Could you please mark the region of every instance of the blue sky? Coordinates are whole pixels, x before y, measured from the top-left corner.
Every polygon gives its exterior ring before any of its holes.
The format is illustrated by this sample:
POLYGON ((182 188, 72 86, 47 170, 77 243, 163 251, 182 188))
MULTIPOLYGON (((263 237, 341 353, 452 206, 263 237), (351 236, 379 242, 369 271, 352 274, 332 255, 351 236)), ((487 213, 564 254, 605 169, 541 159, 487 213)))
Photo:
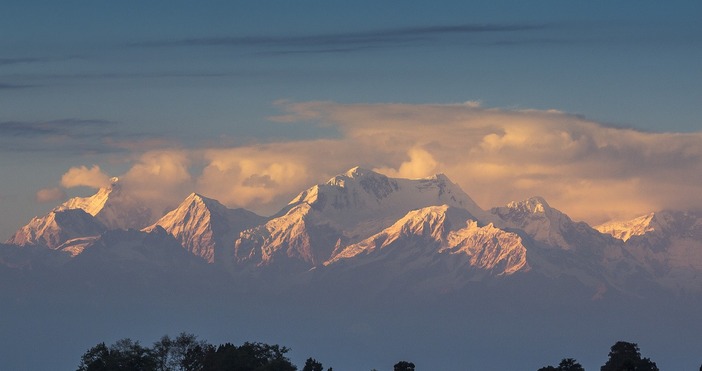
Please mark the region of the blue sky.
MULTIPOLYGON (((214 191, 200 180, 200 170, 212 164, 210 150, 350 137, 344 118, 325 110, 327 122, 301 114, 283 124, 273 117, 291 110, 300 112, 297 102, 333 102, 336 106, 397 103, 407 103, 409 112, 422 105, 480 102, 480 108, 519 112, 556 110, 605 127, 628 128, 650 133, 698 133, 702 128, 699 117, 702 100, 702 4, 697 1, 660 2, 656 1, 581 2, 569 1, 416 2, 326 1, 194 2, 190 1, 112 2, 66 1, 5 1, 0 16, 0 162, 4 175, 0 181, 0 238, 4 238, 34 215, 44 213, 61 200, 36 202, 36 191, 55 187, 66 195, 91 193, 90 189, 61 186, 61 176, 72 167, 98 165, 105 175, 127 174, 150 150, 189 151, 187 165, 194 186, 214 191)), ((437 164, 431 170, 459 172, 438 158, 430 142, 415 151, 403 147, 393 159, 360 156, 356 162, 401 173, 402 156, 429 154, 437 164)), ((316 172, 307 163, 296 186, 318 181, 336 168, 333 163, 316 172)), ((289 196, 290 190, 281 190, 273 196, 248 200, 276 205, 289 196)), ((231 199, 229 205, 254 207, 249 203, 231 199)), ((551 196, 572 208, 565 195, 551 196)), ((506 192, 483 201, 501 201, 506 192)), ((597 181, 596 171, 581 181, 597 181)), ((682 175, 671 182, 687 181, 682 175)), ((630 182, 644 177, 631 175, 630 182)), ((337 173, 347 164, 339 162, 337 173)))

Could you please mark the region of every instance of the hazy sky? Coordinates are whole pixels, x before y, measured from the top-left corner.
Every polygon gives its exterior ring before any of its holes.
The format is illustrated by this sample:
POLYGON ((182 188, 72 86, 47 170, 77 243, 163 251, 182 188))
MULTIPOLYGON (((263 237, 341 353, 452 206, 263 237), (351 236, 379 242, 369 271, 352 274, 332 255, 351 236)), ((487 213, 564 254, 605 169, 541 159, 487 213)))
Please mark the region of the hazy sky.
POLYGON ((0 240, 34 216, 45 213, 67 196, 89 194, 110 176, 121 176, 135 191, 169 205, 194 190, 234 206, 244 206, 263 213, 278 209, 296 192, 358 164, 392 175, 420 177, 443 171, 485 208, 538 194, 576 219, 598 222, 666 207, 702 207, 702 22, 702 4, 698 1, 494 1, 486 2, 345 1, 202 1, 4 1, 0 18, 0 240))

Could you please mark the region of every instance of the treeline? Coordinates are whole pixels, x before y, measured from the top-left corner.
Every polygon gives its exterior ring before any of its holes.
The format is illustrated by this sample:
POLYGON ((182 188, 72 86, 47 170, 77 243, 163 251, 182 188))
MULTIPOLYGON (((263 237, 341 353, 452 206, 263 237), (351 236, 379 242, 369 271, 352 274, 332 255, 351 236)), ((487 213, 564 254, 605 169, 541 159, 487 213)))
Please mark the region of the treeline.
MULTIPOLYGON (((298 369, 286 356, 290 348, 262 343, 246 342, 239 346, 228 343, 215 346, 197 338, 194 334, 182 333, 175 338, 164 336, 150 347, 146 347, 130 339, 122 339, 109 346, 104 343, 100 343, 86 351, 81 358, 78 371, 120 371, 124 370, 137 371, 297 371, 298 369)), ((641 355, 638 344, 620 341, 610 348, 607 362, 601 367, 599 371, 660 371, 654 361, 641 355)), ((563 358, 557 366, 545 366, 536 371, 586 371, 574 358, 563 358)), ((308 358, 301 371, 325 371, 322 363, 312 358, 308 358)), ((393 371, 416 371, 413 362, 401 361, 394 364, 393 371)), ((330 366, 326 371, 334 371, 330 366)))
MULTIPOLYGON (((81 358, 77 371, 239 371, 297 371, 298 369, 286 356, 290 348, 255 342, 246 342, 239 346, 228 343, 215 346, 197 338, 194 334, 182 333, 175 338, 164 336, 150 347, 146 347, 128 338, 120 340, 109 346, 102 342, 86 351, 81 358)), ((324 371, 323 363, 308 357, 301 371, 324 371)), ((405 361, 401 361, 394 365, 394 371, 415 371, 415 364, 405 361)), ((326 371, 334 371, 330 366, 326 371)))
MULTIPOLYGON (((634 343, 619 341, 610 348, 609 357, 606 363, 600 369, 600 371, 659 371, 656 363, 649 359, 641 356, 638 345, 634 343)), ((540 368, 538 371, 584 371, 584 369, 574 358, 566 358, 561 360, 558 366, 548 366, 540 368)), ((699 370, 702 371, 702 365, 699 370)))

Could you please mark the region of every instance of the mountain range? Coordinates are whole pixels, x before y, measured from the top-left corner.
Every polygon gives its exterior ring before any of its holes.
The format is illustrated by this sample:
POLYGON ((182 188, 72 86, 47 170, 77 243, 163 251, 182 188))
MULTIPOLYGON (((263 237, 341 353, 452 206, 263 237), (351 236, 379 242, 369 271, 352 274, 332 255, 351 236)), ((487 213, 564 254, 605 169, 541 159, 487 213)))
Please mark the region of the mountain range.
POLYGON ((176 260, 196 259, 227 272, 235 279, 243 277, 271 277, 289 284, 314 281, 318 275, 328 281, 373 280, 377 291, 400 285, 403 290, 441 292, 456 290, 472 282, 503 279, 510 276, 538 276, 553 280, 571 280, 586 288, 597 298, 608 292, 642 295, 651 290, 664 290, 677 293, 702 294, 702 215, 691 211, 659 211, 629 221, 613 222, 593 227, 583 222, 576 222, 538 196, 487 210, 481 209, 464 191, 443 174, 421 179, 391 178, 367 169, 356 167, 327 181, 302 191, 275 215, 266 218, 244 209, 230 209, 213 199, 193 193, 173 210, 159 217, 123 189, 117 177, 93 196, 68 200, 44 216, 32 219, 6 242, 5 256, 11 247, 53 250, 57 252, 55 265, 65 264, 86 254, 110 253, 109 259, 150 259, 150 263, 163 267, 176 260), (187 254, 137 254, 124 252, 124 242, 115 236, 148 241, 142 251, 177 242, 187 254))

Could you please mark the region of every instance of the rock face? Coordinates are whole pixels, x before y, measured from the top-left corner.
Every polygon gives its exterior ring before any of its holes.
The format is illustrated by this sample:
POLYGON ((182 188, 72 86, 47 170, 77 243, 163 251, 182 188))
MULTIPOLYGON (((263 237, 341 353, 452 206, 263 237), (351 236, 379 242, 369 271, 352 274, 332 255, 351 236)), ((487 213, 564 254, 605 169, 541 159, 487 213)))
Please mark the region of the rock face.
POLYGON ((441 291, 457 289, 469 282, 488 276, 497 277, 511 275, 518 272, 527 272, 530 268, 527 262, 527 250, 519 235, 496 228, 491 224, 482 227, 467 210, 442 205, 413 210, 388 228, 364 240, 341 249, 325 264, 330 271, 340 270, 348 274, 374 278, 375 287, 402 283, 408 286, 415 286, 423 290, 441 291))
POLYGON ((35 217, 26 225, 18 230, 7 242, 9 244, 24 246, 30 245, 43 246, 53 249, 57 249, 60 245, 69 240, 78 237, 98 235, 105 231, 107 228, 94 217, 80 209, 67 209, 65 210, 52 211, 42 218, 35 217))
POLYGON ((360 241, 382 231, 412 210, 429 206, 446 205, 466 210, 473 215, 483 215, 484 211, 477 206, 474 201, 444 175, 415 180, 389 178, 373 171, 356 167, 321 184, 312 187, 297 196, 275 217, 263 225, 244 232, 236 242, 235 260, 240 264, 259 266, 267 266, 273 264, 293 266, 304 269, 320 266, 333 257, 334 252, 346 246, 360 241))
POLYGON ((133 230, 109 230, 99 237, 86 241, 82 253, 76 255, 73 260, 74 265, 92 266, 109 265, 137 266, 143 264, 147 264, 153 267, 168 268, 184 267, 197 262, 196 258, 182 249, 179 243, 161 227, 157 227, 148 232, 133 230))
POLYGON ((640 264, 643 270, 660 285, 677 292, 699 292, 702 287, 702 214, 693 212, 673 211, 665 210, 660 212, 651 213, 628 221, 607 223, 596 227, 600 231, 607 233, 624 241, 624 246, 629 257, 640 264))
POLYGON ((154 224, 144 230, 150 231, 159 226, 175 237, 186 250, 210 263, 227 261, 231 262, 233 255, 233 242, 239 235, 241 231, 258 225, 265 221, 265 218, 243 209, 230 209, 215 200, 207 198, 193 192, 175 209, 165 215, 154 224))
POLYGON ((56 208, 54 211, 58 211, 74 209, 81 209, 94 217, 109 229, 140 229, 150 224, 157 218, 152 211, 141 202, 124 190, 123 186, 118 178, 112 178, 110 186, 99 189, 95 195, 88 197, 80 197, 72 198, 56 208))
POLYGON ((492 208, 491 213, 497 217, 496 224, 502 228, 521 230, 537 242, 545 246, 565 250, 573 250, 584 247, 600 246, 610 244, 612 239, 608 236, 604 235, 583 222, 573 222, 567 215, 552 207, 541 197, 534 197, 518 202, 510 202, 507 206, 492 208))
POLYGON ((651 232, 655 230, 654 223, 655 225, 654 218, 657 213, 652 213, 627 221, 614 221, 593 227, 602 233, 609 234, 618 239, 625 241, 634 236, 640 236, 648 232, 651 232))
POLYGON ((169 260, 169 254, 184 254, 201 262, 222 267, 241 282, 253 282, 274 272, 282 286, 310 282, 319 276, 329 283, 356 282, 373 282, 372 286, 381 291, 400 287, 436 291, 455 290, 474 282, 506 279, 510 277, 536 277, 554 282, 572 282, 589 289, 596 298, 611 290, 638 295, 654 290, 702 293, 702 215, 693 212, 665 211, 653 213, 628 221, 610 223, 593 228, 582 222, 575 222, 564 213, 552 207, 540 196, 484 211, 461 189, 442 174, 422 179, 391 178, 373 171, 357 167, 297 194, 277 215, 265 218, 243 209, 229 209, 215 200, 193 193, 176 208, 153 222, 153 213, 126 193, 117 179, 91 197, 71 199, 41 218, 35 218, 8 240, 2 251, 5 261, 23 261, 22 266, 31 266, 31 257, 42 253, 18 253, 13 250, 20 246, 53 250, 56 266, 72 260, 83 261, 100 250, 104 259, 124 259, 123 254, 169 260), (99 250, 102 245, 123 247, 99 250), (141 246, 137 252, 124 246, 141 246), (152 251, 147 248, 149 244, 160 247, 152 251), (140 227, 142 232, 125 228, 140 227))

